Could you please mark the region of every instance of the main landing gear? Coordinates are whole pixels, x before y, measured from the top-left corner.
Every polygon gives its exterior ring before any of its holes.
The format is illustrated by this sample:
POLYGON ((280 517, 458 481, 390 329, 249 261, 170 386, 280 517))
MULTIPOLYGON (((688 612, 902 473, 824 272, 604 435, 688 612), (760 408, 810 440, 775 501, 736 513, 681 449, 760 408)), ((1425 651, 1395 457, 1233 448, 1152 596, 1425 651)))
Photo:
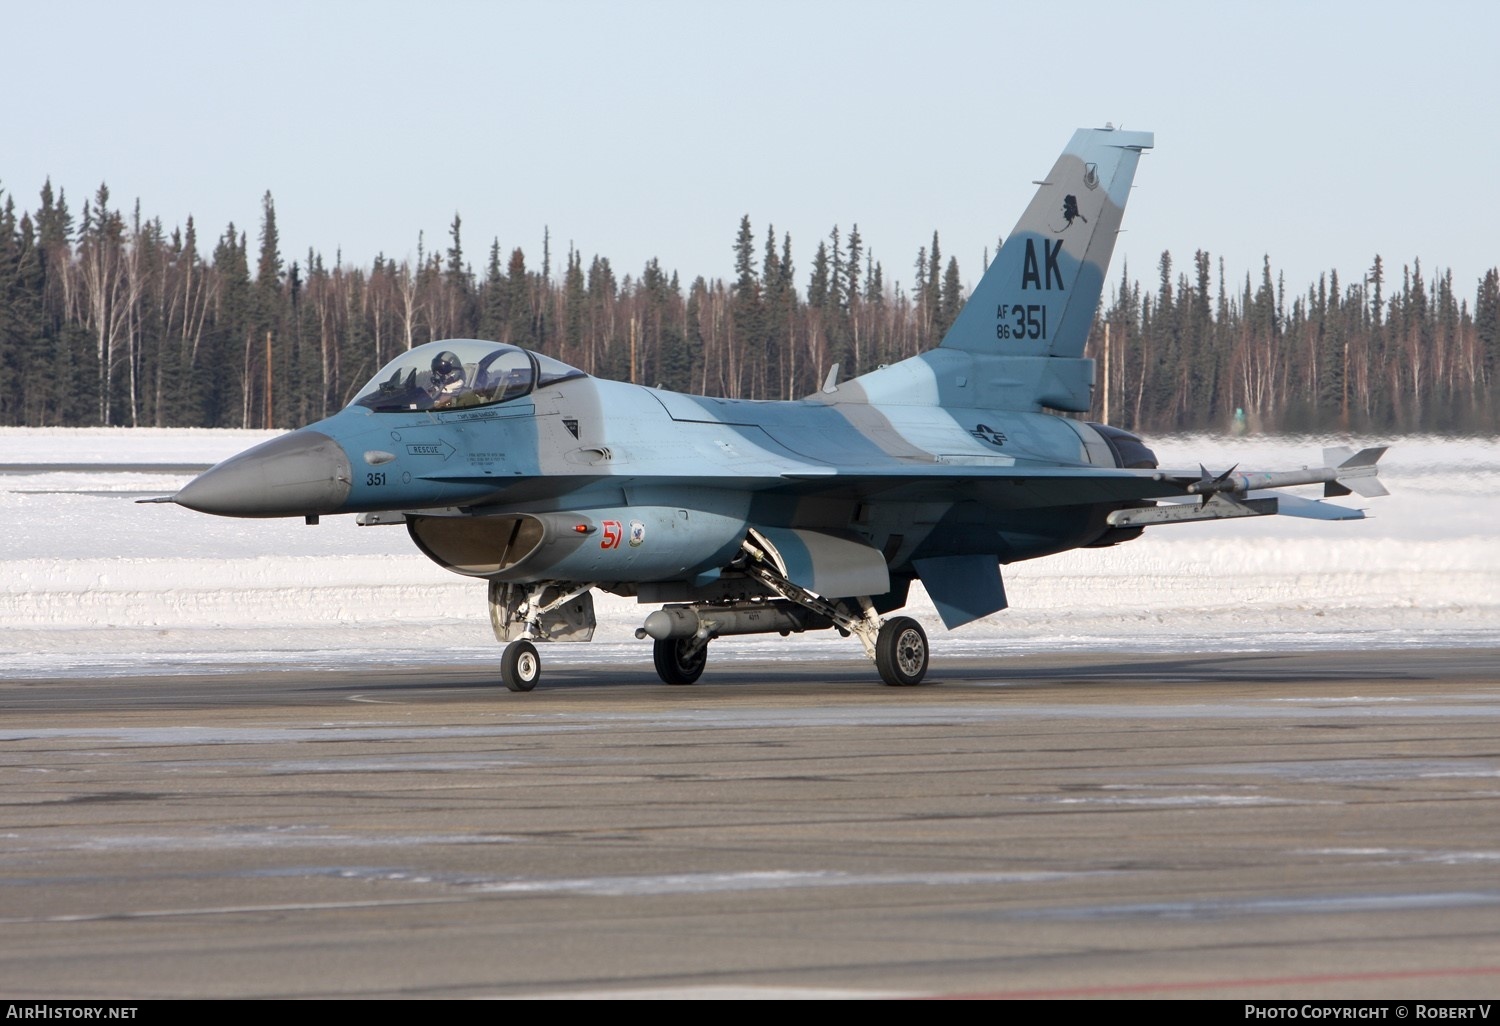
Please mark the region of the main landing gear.
MULTIPOLYGON (((668 607, 667 613, 674 614, 678 623, 691 616, 699 626, 691 633, 669 634, 653 641, 653 661, 662 682, 673 685, 689 685, 697 682, 705 668, 709 641, 722 634, 749 633, 732 629, 737 616, 757 615, 789 624, 798 622, 797 610, 787 608, 785 603, 759 603, 759 608, 750 614, 746 610, 686 606, 668 607), (731 629, 721 630, 727 623, 731 629)), ((862 641, 868 636, 874 640, 866 645, 883 681, 890 686, 915 686, 924 679, 929 663, 929 646, 924 630, 915 619, 902 616, 886 621, 874 630, 864 629, 864 620, 860 618, 858 631, 852 626, 853 618, 845 618, 851 627, 840 626, 843 633, 859 633, 862 641)), ((785 634, 813 628, 792 626, 778 630, 785 634)), ((637 631, 640 638, 652 633, 648 627, 637 631)), ((665 621, 648 619, 648 625, 657 626, 665 621)), ((819 626, 832 626, 826 621, 819 626)), ((772 633, 770 629, 756 633, 772 633)))
POLYGON ((920 683, 925 676, 929 663, 929 650, 925 632, 916 620, 903 616, 882 622, 869 596, 857 598, 859 613, 851 608, 851 600, 830 601, 806 590, 784 576, 761 549, 748 540, 741 547, 748 558, 745 571, 783 598, 827 618, 843 634, 854 634, 860 641, 886 684, 893 686, 912 686, 920 683))
POLYGON ((882 621, 870 598, 828 600, 790 581, 756 544, 747 539, 742 547, 743 557, 734 564, 736 571, 760 583, 773 597, 755 597, 723 602, 700 602, 668 606, 649 615, 636 633, 637 638, 652 637, 655 668, 663 682, 675 685, 696 683, 704 670, 708 642, 723 636, 778 633, 784 636, 809 630, 837 628, 842 635, 856 635, 885 683, 896 687, 920 684, 929 668, 929 648, 925 632, 917 621, 905 615, 882 621))
POLYGON ((695 637, 683 638, 669 638, 653 641, 653 660, 658 675, 663 682, 672 685, 690 685, 696 683, 705 669, 708 643, 695 637))

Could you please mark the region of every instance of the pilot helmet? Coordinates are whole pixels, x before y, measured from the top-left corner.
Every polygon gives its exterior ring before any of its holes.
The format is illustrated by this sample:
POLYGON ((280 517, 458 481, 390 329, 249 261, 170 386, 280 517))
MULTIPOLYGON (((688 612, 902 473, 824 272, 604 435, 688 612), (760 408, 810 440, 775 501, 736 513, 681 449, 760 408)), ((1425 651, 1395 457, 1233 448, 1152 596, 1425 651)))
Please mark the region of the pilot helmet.
POLYGON ((444 383, 456 380, 461 377, 462 364, 458 356, 450 351, 441 351, 433 360, 431 366, 432 381, 444 383))

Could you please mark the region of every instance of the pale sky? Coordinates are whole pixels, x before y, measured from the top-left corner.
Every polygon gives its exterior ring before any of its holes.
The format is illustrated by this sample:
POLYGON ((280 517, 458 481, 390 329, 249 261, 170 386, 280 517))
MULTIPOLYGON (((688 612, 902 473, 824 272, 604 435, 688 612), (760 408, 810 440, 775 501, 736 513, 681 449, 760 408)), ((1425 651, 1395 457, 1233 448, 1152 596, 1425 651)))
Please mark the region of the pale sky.
POLYGON ((1499 262, 1500 209, 1485 197, 1500 130, 1500 5, 1478 2, 1026 3, 967 0, 781 2, 387 0, 215 3, 0 0, 0 188, 30 211, 48 177, 77 214, 103 181, 127 216, 136 201, 170 231, 194 216, 205 255, 231 220, 257 247, 262 194, 273 194, 284 261, 304 260, 309 249, 366 268, 379 251, 396 259, 447 248, 454 213, 461 215, 466 259, 482 274, 491 240, 523 249, 535 269, 550 227, 554 270, 571 244, 635 276, 651 256, 682 277, 733 277, 732 246, 741 216, 749 214, 760 254, 768 224, 791 236, 799 290, 805 288, 817 242, 856 224, 887 278, 910 290, 916 254, 938 231, 943 258, 956 256, 970 285, 1076 127, 1113 124, 1156 133, 1156 149, 1142 161, 1106 290, 1128 259, 1131 275, 1153 289, 1163 249, 1186 271, 1197 248, 1223 260, 1233 290, 1269 256, 1295 293, 1331 268, 1356 281, 1381 253, 1394 281, 1418 257, 1426 274, 1451 268, 1460 297, 1472 301, 1478 277, 1499 262))

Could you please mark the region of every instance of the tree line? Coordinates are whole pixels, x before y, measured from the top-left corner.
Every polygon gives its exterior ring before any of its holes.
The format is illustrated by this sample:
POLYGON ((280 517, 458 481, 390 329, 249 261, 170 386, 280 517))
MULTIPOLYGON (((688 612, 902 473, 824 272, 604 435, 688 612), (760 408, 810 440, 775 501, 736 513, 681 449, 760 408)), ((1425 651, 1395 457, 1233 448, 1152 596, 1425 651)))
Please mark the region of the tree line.
MULTIPOLYGON (((539 261, 492 240, 478 274, 464 249, 461 217, 454 215, 445 247, 430 253, 420 239, 415 261, 377 256, 368 268, 328 262, 315 250, 288 264, 281 252, 273 198, 264 194, 256 245, 232 222, 210 242, 200 240, 193 219, 170 232, 135 205, 127 216, 102 184, 76 217, 48 181, 34 210, 18 210, 14 195, 0 193, 0 425, 292 427, 340 409, 382 365, 411 346, 446 337, 492 338, 549 354, 592 374, 714 396, 783 400, 813 393, 836 362, 846 378, 936 346, 962 307, 967 292, 956 259, 942 255, 938 233, 916 255, 909 284, 887 274, 854 225, 821 239, 800 279, 790 235, 741 220, 732 242, 733 278, 696 276, 688 286, 652 258, 638 272, 619 274, 605 256, 585 257, 570 244, 555 274, 551 239, 544 234, 539 261)), ((1500 270, 1487 271, 1470 300, 1446 273, 1425 277, 1419 260, 1390 272, 1380 256, 1354 281, 1331 271, 1294 293, 1266 259, 1259 276, 1233 280, 1200 249, 1184 272, 1163 252, 1155 288, 1144 288, 1127 266, 1098 313, 1088 346, 1099 370, 1092 418, 1147 432, 1245 427, 1263 431, 1494 432, 1500 421, 1495 375, 1500 354, 1500 270)))

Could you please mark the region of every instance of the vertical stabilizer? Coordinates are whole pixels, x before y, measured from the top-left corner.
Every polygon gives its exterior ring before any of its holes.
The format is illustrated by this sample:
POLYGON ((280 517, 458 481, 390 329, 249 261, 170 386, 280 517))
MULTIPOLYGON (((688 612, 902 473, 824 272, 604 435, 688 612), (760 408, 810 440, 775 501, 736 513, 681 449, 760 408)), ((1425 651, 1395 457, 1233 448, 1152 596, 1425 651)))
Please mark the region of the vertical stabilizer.
POLYGON ((1152 133, 1105 129, 1079 129, 1044 181, 942 342, 940 347, 990 355, 1081 358, 1102 288, 1140 154, 1154 145, 1152 133))

